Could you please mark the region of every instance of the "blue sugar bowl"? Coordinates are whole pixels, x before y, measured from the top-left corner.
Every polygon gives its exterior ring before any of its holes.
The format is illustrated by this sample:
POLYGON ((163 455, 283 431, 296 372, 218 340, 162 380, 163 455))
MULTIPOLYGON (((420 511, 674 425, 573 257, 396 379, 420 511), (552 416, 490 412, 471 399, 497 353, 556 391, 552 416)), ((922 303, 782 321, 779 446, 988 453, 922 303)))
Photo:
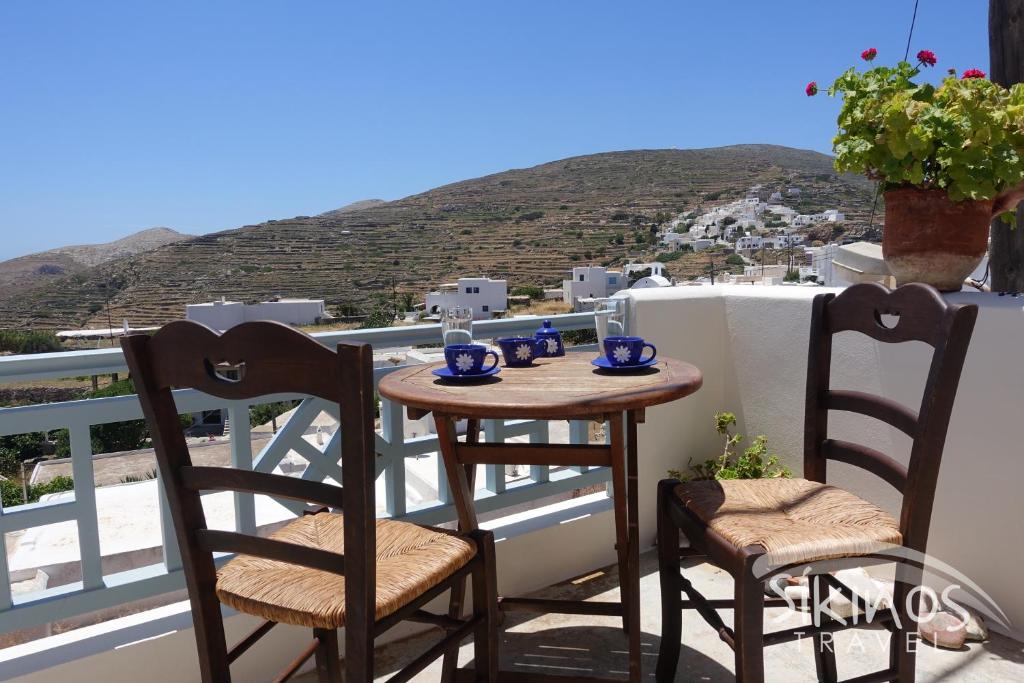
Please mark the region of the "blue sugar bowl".
POLYGON ((552 326, 550 320, 544 320, 542 327, 538 328, 534 336, 537 341, 538 349, 538 356, 545 357, 560 357, 565 355, 565 351, 562 337, 559 331, 552 326))

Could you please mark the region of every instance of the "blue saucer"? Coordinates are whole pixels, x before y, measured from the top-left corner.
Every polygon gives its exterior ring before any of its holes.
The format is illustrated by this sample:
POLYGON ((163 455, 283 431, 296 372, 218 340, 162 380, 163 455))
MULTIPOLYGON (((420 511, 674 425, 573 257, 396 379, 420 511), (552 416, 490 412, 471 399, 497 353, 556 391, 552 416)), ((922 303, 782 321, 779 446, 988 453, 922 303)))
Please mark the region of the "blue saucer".
POLYGON ((649 359, 636 364, 628 365, 614 365, 608 361, 607 356, 600 356, 590 361, 592 364, 603 370, 607 370, 615 372, 625 372, 648 368, 657 364, 657 358, 649 359))
POLYGON ((473 374, 465 374, 461 375, 453 373, 447 366, 443 366, 430 371, 435 375, 444 379, 463 382, 469 382, 490 377, 500 372, 500 367, 496 366, 490 370, 481 373, 473 374))

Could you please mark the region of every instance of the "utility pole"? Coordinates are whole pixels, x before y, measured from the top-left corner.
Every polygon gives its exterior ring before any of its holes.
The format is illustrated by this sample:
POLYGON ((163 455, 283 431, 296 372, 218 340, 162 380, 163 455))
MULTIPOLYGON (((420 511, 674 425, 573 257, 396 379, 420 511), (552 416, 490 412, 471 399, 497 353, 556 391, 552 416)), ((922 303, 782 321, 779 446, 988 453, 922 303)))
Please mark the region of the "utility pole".
MULTIPOLYGON (((990 76, 992 81, 1006 87, 1024 80, 1024 0, 989 0, 989 15, 990 76)), ((1017 205, 1016 216, 1017 226, 1014 230, 997 218, 991 225, 989 259, 991 278, 991 290, 996 291, 1024 291, 1024 202, 1017 205)))
POLYGON ((761 274, 762 278, 764 277, 765 261, 765 246, 764 241, 762 241, 761 254, 761 274))
POLYGON ((715 283, 715 271, 713 255, 709 254, 710 264, 710 270, 711 284, 714 285, 715 283))

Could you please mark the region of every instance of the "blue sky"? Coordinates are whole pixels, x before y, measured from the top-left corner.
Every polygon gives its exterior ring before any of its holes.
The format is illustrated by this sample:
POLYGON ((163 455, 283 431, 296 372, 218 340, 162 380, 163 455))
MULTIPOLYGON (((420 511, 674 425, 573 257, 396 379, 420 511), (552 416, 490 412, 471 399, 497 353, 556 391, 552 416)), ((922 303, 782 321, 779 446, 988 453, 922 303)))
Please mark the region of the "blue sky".
MULTIPOLYGON (((635 148, 697 147, 766 142, 829 152, 837 103, 821 96, 810 100, 801 93, 808 79, 827 84, 871 45, 887 63, 903 55, 914 0, 811 1, 761 0, 430 2, 261 1, 59 2, 0 2, 0 259, 66 244, 107 241, 154 224, 199 233, 327 210, 364 198, 398 198, 453 181, 586 153, 635 148)), ((988 68, 986 1, 921 0, 911 54, 924 47, 938 53, 938 73, 951 66, 988 68)))

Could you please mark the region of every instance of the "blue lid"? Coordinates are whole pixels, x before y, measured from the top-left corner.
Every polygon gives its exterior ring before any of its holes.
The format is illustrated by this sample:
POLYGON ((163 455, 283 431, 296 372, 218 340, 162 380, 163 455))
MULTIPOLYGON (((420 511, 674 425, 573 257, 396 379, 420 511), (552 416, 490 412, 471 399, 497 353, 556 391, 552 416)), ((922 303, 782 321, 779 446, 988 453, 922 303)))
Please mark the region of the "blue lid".
POLYGON ((557 329, 553 327, 550 320, 544 320, 542 327, 538 328, 536 332, 536 336, 547 336, 560 335, 557 329))

